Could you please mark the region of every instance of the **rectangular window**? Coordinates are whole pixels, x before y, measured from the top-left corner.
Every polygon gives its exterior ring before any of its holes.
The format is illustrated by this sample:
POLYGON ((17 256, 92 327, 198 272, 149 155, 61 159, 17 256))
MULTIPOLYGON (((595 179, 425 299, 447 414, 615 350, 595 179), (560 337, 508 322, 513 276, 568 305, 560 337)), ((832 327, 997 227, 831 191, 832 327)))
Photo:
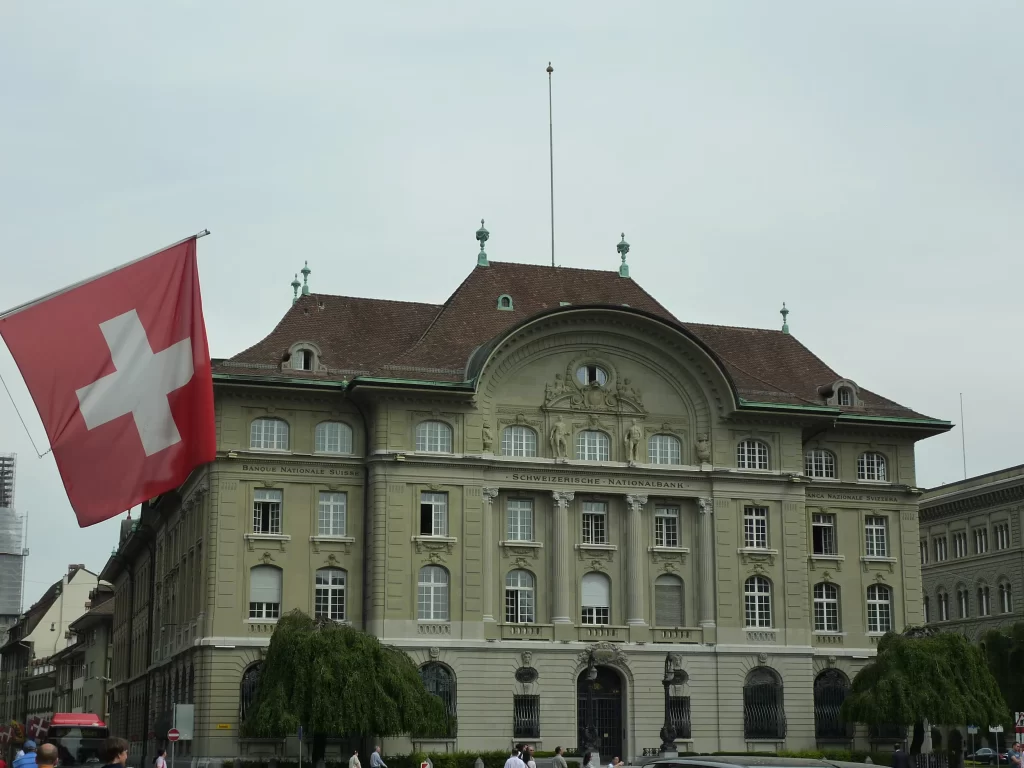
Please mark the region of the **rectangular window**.
POLYGON ((422 492, 420 510, 420 536, 427 536, 448 537, 448 493, 422 492))
POLYGON ((254 496, 253 521, 253 532, 260 534, 281 534, 281 517, 283 497, 283 492, 279 490, 256 489, 254 496))
POLYGON ((934 546, 936 562, 945 562, 948 558, 948 542, 946 536, 942 536, 934 539, 934 546))
POLYGON ((507 541, 533 541, 533 501, 529 499, 508 499, 507 504, 507 541))
POLYGON ((582 543, 587 544, 607 544, 607 529, 606 525, 607 513, 607 502, 585 501, 583 505, 582 524, 582 543))
POLYGON ((768 509, 763 507, 744 507, 744 546, 748 548, 767 548, 767 525, 768 509))
POLYGON ((655 546, 666 547, 672 548, 679 547, 679 508, 672 506, 657 506, 655 512, 655 546))
POLYGON ((867 516, 865 524, 865 533, 866 547, 865 552, 868 557, 888 557, 887 536, 887 518, 879 516, 867 516))
POLYGON ((581 623, 587 625, 606 625, 610 623, 609 611, 609 607, 592 607, 584 606, 582 609, 582 618, 581 623))
POLYGON ((676 739, 691 739, 690 697, 673 695, 669 697, 668 706, 668 714, 669 720, 676 734, 676 739))
POLYGON ((320 492, 319 497, 318 524, 318 535, 323 536, 346 536, 347 516, 347 494, 343 492, 320 492))
POLYGON ((979 528, 974 530, 974 554, 986 554, 988 550, 988 543, 987 528, 979 528))
POLYGON ((967 554, 967 533, 962 531, 953 534, 954 552, 954 558, 964 558, 967 554))
POLYGON ((536 695, 514 695, 513 710, 514 721, 513 726, 513 739, 535 739, 540 737, 540 697, 536 695))
POLYGON ((812 532, 813 554, 818 555, 838 555, 835 530, 836 524, 835 515, 814 513, 812 517, 812 532))
POLYGON ((1001 523, 994 526, 994 530, 995 548, 998 550, 1004 550, 1009 548, 1010 544, 1010 531, 1008 523, 1001 523))

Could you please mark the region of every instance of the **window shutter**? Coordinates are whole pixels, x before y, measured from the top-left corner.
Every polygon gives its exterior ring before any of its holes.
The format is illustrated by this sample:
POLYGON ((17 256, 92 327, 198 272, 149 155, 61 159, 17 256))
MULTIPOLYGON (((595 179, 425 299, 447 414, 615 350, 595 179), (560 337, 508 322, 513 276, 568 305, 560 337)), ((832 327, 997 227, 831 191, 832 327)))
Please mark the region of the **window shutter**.
POLYGON ((271 566, 257 566, 252 569, 250 577, 250 602, 281 603, 282 599, 282 579, 280 570, 271 566))
POLYGON ((675 579, 667 579, 660 577, 655 584, 655 624, 660 627, 678 627, 685 626, 683 611, 683 592, 682 583, 675 579))
POLYGON ((582 583, 582 605, 590 607, 610 607, 610 602, 609 592, 610 593, 608 578, 602 574, 594 573, 584 575, 582 583))

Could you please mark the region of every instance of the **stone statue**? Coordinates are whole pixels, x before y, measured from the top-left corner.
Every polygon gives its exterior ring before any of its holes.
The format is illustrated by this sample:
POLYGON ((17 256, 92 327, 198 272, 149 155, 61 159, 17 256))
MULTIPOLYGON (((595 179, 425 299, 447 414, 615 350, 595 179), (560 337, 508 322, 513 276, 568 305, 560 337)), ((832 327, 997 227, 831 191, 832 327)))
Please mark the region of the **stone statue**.
POLYGON ((627 450, 627 460, 633 462, 638 461, 640 446, 643 440, 643 430, 638 424, 637 419, 632 419, 632 425, 627 431, 625 438, 625 442, 627 450))
POLYGON ((550 442, 553 455, 557 458, 567 458, 569 429, 560 415, 551 430, 550 437, 550 442))
POLYGON ((696 445, 697 458, 702 463, 709 463, 711 458, 711 452, 709 440, 709 436, 705 433, 701 433, 698 437, 696 445))
POLYGON ((493 437, 488 423, 485 421, 483 425, 482 440, 484 453, 491 453, 493 442, 493 437))

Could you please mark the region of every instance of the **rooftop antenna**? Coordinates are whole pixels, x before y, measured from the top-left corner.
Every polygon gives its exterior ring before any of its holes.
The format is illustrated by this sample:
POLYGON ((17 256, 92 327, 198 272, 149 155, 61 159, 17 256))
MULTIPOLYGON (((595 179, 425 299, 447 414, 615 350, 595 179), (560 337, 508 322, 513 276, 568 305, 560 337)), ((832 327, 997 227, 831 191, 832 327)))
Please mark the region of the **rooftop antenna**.
POLYGON ((550 197, 551 219, 551 266, 555 267, 555 261, 554 216, 554 198, 553 175, 553 129, 552 106, 552 73, 554 71, 550 61, 546 70, 549 78, 549 149, 550 171, 550 197))
POLYGON ((961 417, 960 421, 962 444, 962 455, 964 478, 966 481, 967 477, 966 458, 965 437, 964 422, 963 399, 963 394, 961 391, 960 396, 960 409, 961 417))

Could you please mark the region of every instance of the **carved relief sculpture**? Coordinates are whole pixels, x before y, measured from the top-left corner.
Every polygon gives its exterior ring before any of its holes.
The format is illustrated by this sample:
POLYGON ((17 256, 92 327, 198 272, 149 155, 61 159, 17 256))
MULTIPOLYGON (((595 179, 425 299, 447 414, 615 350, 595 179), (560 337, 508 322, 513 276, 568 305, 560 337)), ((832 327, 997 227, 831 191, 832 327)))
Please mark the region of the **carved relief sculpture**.
POLYGON ((703 464, 710 463, 711 455, 709 436, 705 433, 698 435, 696 446, 696 453, 698 461, 703 464))
POLYGON ((627 431, 625 437, 625 441, 627 452, 627 461, 634 462, 639 461, 639 451, 642 444, 644 435, 643 430, 638 424, 637 420, 633 418, 631 427, 627 431))
POLYGON ((492 452, 493 436, 488 422, 484 421, 483 426, 482 438, 483 450, 486 454, 492 452))
POLYGON ((569 433, 567 425, 560 416, 552 428, 550 435, 550 442, 553 455, 557 458, 567 458, 569 433))

